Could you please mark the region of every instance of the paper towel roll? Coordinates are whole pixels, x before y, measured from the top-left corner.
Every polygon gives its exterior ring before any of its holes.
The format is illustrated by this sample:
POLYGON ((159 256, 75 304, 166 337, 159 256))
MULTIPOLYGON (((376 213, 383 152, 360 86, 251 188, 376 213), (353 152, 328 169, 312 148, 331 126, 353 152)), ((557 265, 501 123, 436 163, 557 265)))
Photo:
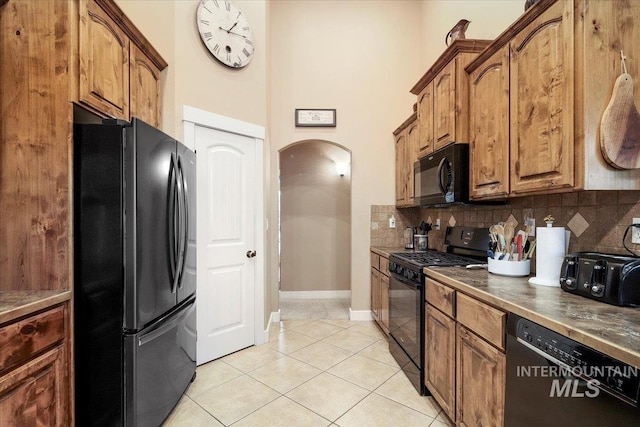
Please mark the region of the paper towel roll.
POLYGON ((536 276, 528 280, 532 284, 548 286, 560 286, 559 281, 561 267, 566 254, 568 239, 564 227, 536 227, 537 240, 536 247, 536 276))

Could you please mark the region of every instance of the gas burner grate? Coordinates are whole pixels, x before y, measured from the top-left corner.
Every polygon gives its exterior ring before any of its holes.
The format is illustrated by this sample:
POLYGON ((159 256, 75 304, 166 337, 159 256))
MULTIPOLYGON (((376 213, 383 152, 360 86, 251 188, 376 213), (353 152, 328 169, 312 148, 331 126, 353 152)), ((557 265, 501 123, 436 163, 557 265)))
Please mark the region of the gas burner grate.
POLYGON ((419 266, 421 267, 430 266, 459 266, 478 263, 479 261, 474 259, 453 254, 434 251, 430 251, 428 252, 398 253, 391 254, 392 256, 419 266))

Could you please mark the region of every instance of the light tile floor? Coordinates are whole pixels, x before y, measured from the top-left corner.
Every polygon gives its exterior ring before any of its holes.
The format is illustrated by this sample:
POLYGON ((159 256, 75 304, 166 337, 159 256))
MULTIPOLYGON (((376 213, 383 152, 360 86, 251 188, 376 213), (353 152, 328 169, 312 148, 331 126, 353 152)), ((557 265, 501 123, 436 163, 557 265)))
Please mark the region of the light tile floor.
POLYGON ((168 427, 229 426, 395 426, 443 427, 452 425, 432 397, 419 396, 390 354, 384 335, 373 322, 357 322, 344 319, 297 319, 283 321, 271 328, 269 343, 248 348, 198 367, 197 376, 164 425, 168 427))

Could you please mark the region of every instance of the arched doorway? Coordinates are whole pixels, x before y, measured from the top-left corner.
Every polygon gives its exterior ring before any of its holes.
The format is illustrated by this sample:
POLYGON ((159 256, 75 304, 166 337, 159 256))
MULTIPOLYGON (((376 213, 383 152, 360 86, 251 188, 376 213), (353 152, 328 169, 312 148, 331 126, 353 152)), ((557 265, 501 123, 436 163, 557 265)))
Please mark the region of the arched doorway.
POLYGON ((301 318, 348 318, 350 302, 351 248, 351 153, 343 147, 328 141, 320 140, 304 140, 288 146, 279 151, 279 172, 280 180, 279 203, 279 280, 281 316, 283 320, 301 318))

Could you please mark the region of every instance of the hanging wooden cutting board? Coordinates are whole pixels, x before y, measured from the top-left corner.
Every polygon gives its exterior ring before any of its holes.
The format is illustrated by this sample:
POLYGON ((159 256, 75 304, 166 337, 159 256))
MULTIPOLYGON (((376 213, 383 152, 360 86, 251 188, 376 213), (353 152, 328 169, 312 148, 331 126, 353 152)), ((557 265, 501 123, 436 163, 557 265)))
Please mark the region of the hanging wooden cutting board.
POLYGON ((621 169, 635 169, 640 168, 640 115, 634 103, 633 92, 633 78, 628 74, 624 73, 618 77, 615 83, 611 99, 602 116, 600 134, 601 151, 605 160, 613 167, 621 169))

